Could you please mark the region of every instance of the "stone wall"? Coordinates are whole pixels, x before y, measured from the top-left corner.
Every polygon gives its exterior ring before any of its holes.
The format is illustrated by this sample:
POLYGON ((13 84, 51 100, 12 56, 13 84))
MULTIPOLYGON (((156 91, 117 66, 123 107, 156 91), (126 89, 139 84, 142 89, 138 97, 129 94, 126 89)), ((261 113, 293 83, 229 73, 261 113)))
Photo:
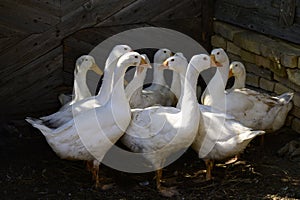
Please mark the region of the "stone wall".
POLYGON ((294 104, 293 108, 290 112, 286 122, 286 126, 290 126, 294 130, 300 134, 300 45, 293 44, 282 40, 273 38, 245 29, 218 21, 214 21, 214 34, 211 39, 212 46, 215 48, 221 47, 226 51, 231 61, 240 61, 244 63, 247 71, 247 75, 246 84, 274 95, 278 95, 287 92, 294 92, 293 104, 294 104))

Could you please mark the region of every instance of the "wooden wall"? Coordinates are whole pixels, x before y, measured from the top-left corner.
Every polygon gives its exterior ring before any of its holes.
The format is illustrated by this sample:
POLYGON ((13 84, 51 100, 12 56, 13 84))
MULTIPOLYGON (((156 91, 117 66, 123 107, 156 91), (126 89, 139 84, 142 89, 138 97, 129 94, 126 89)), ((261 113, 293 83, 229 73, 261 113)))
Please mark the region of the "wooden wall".
POLYGON ((212 1, 208 0, 201 1, 193 0, 116 0, 27 0, 22 1, 12 0, 0 0, 0 61, 1 65, 0 82, 0 102, 1 118, 36 116, 53 112, 59 107, 57 95, 63 91, 70 90, 70 87, 66 87, 66 83, 72 82, 72 73, 76 57, 89 51, 94 45, 113 33, 133 27, 138 27, 146 25, 167 27, 187 33, 208 48, 210 47, 210 36, 212 32, 212 1))
POLYGON ((215 16, 218 20, 226 22, 243 27, 248 29, 257 31, 261 33, 266 34, 280 38, 295 43, 300 44, 300 0, 216 0, 215 5, 215 16))

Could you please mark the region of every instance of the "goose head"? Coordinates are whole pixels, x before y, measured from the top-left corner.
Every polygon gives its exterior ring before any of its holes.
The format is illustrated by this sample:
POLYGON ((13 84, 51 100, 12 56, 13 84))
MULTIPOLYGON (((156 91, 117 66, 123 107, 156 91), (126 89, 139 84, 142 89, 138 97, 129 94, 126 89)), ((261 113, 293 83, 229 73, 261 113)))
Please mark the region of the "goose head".
POLYGON ((216 48, 218 49, 213 49, 211 53, 211 57, 217 65, 224 65, 227 61, 228 63, 229 59, 225 51, 221 48, 216 48))
POLYGON ((156 63, 160 64, 164 62, 165 60, 171 56, 172 56, 172 52, 168 49, 164 48, 163 49, 159 49, 154 55, 154 63, 156 63))
POLYGON ((84 55, 80 57, 79 57, 76 62, 75 73, 76 74, 84 72, 87 72, 88 70, 92 70, 99 75, 103 75, 103 72, 97 65, 94 58, 92 56, 88 55, 84 55))
POLYGON ((127 45, 118 45, 114 46, 109 55, 107 59, 105 64, 105 68, 107 69, 112 68, 113 70, 116 65, 112 63, 117 62, 117 61, 120 57, 126 53, 130 52, 132 51, 131 47, 130 47, 127 45))
POLYGON ((169 69, 174 71, 180 74, 185 74, 187 68, 188 62, 187 60, 182 53, 176 53, 174 56, 170 57, 164 61, 162 66, 160 67, 163 69, 169 69))
POLYGON ((235 61, 231 63, 229 67, 230 71, 229 72, 229 77, 235 76, 236 77, 241 77, 245 76, 246 72, 244 65, 241 62, 235 61))
POLYGON ((127 52, 129 53, 125 53, 123 56, 122 55, 118 61, 118 65, 117 65, 119 68, 122 67, 126 69, 131 66, 139 66, 148 67, 148 65, 144 58, 138 53, 136 52, 127 52))
POLYGON ((128 52, 132 51, 131 47, 130 47, 127 45, 116 45, 112 50, 111 52, 115 55, 113 56, 119 57, 123 55, 128 52))
POLYGON ((147 70, 144 68, 151 68, 150 60, 149 59, 147 55, 145 54, 141 54, 141 57, 145 60, 146 64, 139 64, 141 65, 137 66, 136 73, 139 74, 141 74, 144 70, 144 74, 147 70))
POLYGON ((189 63, 189 65, 196 69, 199 73, 211 67, 220 67, 220 65, 219 65, 209 56, 205 54, 200 54, 198 55, 194 55, 191 59, 189 63))

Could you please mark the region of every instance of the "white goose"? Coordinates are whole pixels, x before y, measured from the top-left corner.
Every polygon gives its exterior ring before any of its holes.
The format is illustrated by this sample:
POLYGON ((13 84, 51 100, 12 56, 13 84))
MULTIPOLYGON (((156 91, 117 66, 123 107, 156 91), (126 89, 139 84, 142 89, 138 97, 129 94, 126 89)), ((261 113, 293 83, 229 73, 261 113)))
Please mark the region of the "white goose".
POLYGON ((224 100, 225 98, 224 89, 226 85, 228 79, 229 67, 229 59, 227 55, 223 49, 219 48, 220 49, 214 49, 210 55, 214 55, 215 62, 220 65, 222 65, 222 67, 218 67, 215 74, 210 81, 207 86, 201 97, 201 103, 204 105, 208 105, 219 109, 219 107, 223 108, 224 106, 224 100), (217 99, 215 98, 221 97, 221 99, 217 99), (223 96, 220 95, 223 94, 223 96))
MULTIPOLYGON (((293 93, 285 93, 277 97, 274 97, 267 94, 263 94, 256 91, 245 88, 239 89, 234 89, 233 91, 226 93, 225 88, 226 83, 220 80, 213 83, 211 81, 208 86, 214 89, 212 90, 210 89, 211 96, 209 98, 205 97, 203 102, 205 105, 209 105, 222 111, 232 115, 245 126, 252 128, 256 130, 263 130, 267 132, 272 132, 277 130, 283 126, 286 118, 287 114, 292 107, 292 103, 289 103, 293 97, 293 93)), ((225 69, 220 75, 225 78, 224 73, 228 74, 229 69, 228 58, 225 52, 221 49, 215 49, 212 53, 215 57, 217 62, 221 63, 225 69)), ((212 80, 216 80, 217 72, 212 80)), ((242 65, 237 65, 238 68, 242 65)), ((235 65, 232 66, 235 68, 235 65)), ((232 72, 234 73, 234 69, 232 72)))
POLYGON ((153 82, 150 87, 146 88, 142 91, 140 102, 135 102, 135 106, 133 103, 132 108, 144 108, 155 105, 160 105, 169 106, 173 105, 176 101, 176 99, 174 95, 170 90, 165 81, 163 70, 160 69, 160 67, 164 61, 172 55, 172 52, 168 49, 161 49, 156 52, 154 56, 153 73, 153 82))
POLYGON ((202 118, 200 121, 198 132, 192 145, 192 147, 196 152, 200 158, 204 160, 206 165, 206 180, 211 180, 212 178, 211 172, 214 164, 214 160, 224 160, 232 157, 239 154, 246 148, 250 141, 258 135, 264 134, 264 131, 252 131, 252 129, 244 126, 240 122, 236 121, 234 117, 224 113, 214 110, 210 107, 201 105, 199 105, 202 114, 202 118))
POLYGON ((246 87, 246 70, 244 66, 241 62, 235 61, 231 63, 229 67, 229 73, 228 77, 230 78, 230 77, 234 76, 234 83, 232 87, 226 91, 229 92, 230 92, 234 90, 235 89, 241 89, 246 87), (233 73, 234 71, 234 75, 233 73))
MULTIPOLYGON (((145 158, 151 162, 157 173, 156 180, 157 189, 165 196, 172 196, 176 192, 171 189, 162 187, 160 182, 162 175, 162 169, 164 166, 166 158, 171 155, 180 150, 184 151, 191 145, 197 132, 200 116, 196 94, 196 85, 198 76, 201 71, 210 67, 210 57, 206 55, 202 54, 193 57, 190 62, 187 71, 185 79, 184 89, 182 92, 182 104, 181 109, 171 107, 155 106, 143 109, 132 109, 132 120, 124 135, 121 140, 128 148, 137 153, 142 153, 145 158)), ((167 68, 180 72, 182 67, 186 68, 187 62, 185 59, 179 56, 174 56, 167 59, 164 63, 167 68)))
POLYGON ((230 106, 228 111, 238 119, 242 123, 246 126, 256 129, 260 129, 265 130, 268 132, 273 132, 279 130, 283 126, 288 113, 292 108, 293 105, 291 101, 294 95, 292 92, 287 92, 279 96, 271 96, 266 93, 262 93, 249 89, 245 88, 246 72, 244 65, 240 62, 233 62, 230 66, 229 76, 235 76, 235 82, 232 90, 227 93, 226 98, 227 101, 233 101, 230 106), (238 100, 242 101, 235 106, 233 106, 238 100))
POLYGON ((62 125, 70 120, 79 113, 83 111, 98 107, 106 103, 110 96, 112 88, 113 80, 113 73, 119 58, 126 53, 132 51, 130 47, 126 45, 116 45, 113 49, 106 60, 103 79, 102 86, 98 94, 99 95, 89 97, 75 103, 70 106, 64 106, 57 112, 48 116, 42 117, 37 122, 42 123, 50 128, 54 128, 58 127, 62 125))
MULTIPOLYGON (((200 119, 198 132, 192 145, 192 147, 197 153, 199 157, 205 161, 207 168, 206 180, 210 180, 212 178, 211 173, 213 165, 213 160, 223 160, 231 157, 243 151, 251 140, 256 136, 265 132, 263 131, 252 131, 251 129, 244 126, 240 123, 234 119, 234 117, 222 112, 216 110, 209 106, 199 104, 199 108, 202 117, 200 119)), ((181 79, 181 83, 184 83, 185 68, 182 68, 180 75, 181 79)), ((180 100, 177 105, 177 109, 181 107, 180 100)), ((215 60, 215 57, 211 55, 211 59, 215 60)), ((215 65, 219 66, 218 64, 215 65)))
POLYGON ((92 70, 96 73, 101 76, 103 75, 103 71, 97 66, 93 57, 89 55, 83 55, 77 59, 74 72, 74 86, 73 91, 74 95, 70 95, 62 94, 59 95, 59 100, 62 105, 71 105, 74 103, 83 99, 91 96, 91 94, 88 87, 86 83, 86 77, 88 70, 92 70))
POLYGON ((135 52, 130 52, 125 54, 119 59, 114 75, 114 84, 113 89, 114 93, 106 103, 100 107, 82 112, 77 115, 71 120, 56 129, 51 129, 28 118, 27 121, 40 130, 46 138, 48 143, 60 158, 65 159, 69 159, 93 161, 94 171, 93 175, 96 180, 96 186, 99 186, 99 176, 98 178, 99 165, 106 153, 111 147, 123 134, 130 122, 131 117, 129 104, 124 91, 124 77, 126 70, 129 66, 137 66, 145 63, 139 54, 135 52))

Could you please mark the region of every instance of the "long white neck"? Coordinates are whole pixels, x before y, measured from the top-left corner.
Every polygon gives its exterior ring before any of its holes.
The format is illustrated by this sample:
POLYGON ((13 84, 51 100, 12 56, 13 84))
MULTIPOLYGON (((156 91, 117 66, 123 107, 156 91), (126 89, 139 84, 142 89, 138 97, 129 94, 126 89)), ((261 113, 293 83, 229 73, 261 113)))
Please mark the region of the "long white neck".
POLYGON ((186 74, 184 81, 184 86, 182 94, 182 101, 181 110, 182 114, 184 117, 184 121, 189 122, 195 121, 193 120, 199 121, 200 113, 198 107, 198 103, 196 95, 196 86, 198 78, 199 72, 191 65, 189 65, 186 74))
POLYGON ((245 88, 246 75, 245 73, 241 73, 243 74, 239 74, 238 76, 235 76, 235 79, 234 84, 231 89, 238 89, 245 88))
POLYGON ((164 71, 159 69, 159 65, 160 67, 161 63, 154 63, 153 66, 153 81, 151 86, 157 85, 158 86, 166 86, 166 82, 164 76, 164 71))
MULTIPOLYGON (((124 78, 126 70, 124 67, 117 66, 115 70, 114 69, 113 86, 113 91, 112 91, 115 98, 115 95, 122 97, 123 100, 125 98, 127 102, 128 102, 127 98, 125 94, 124 83, 124 78)), ((121 63, 120 65, 122 65, 121 63)))
POLYGON ((176 73, 178 72, 173 71, 172 81, 171 86, 170 90, 171 88, 171 90, 175 95, 178 100, 180 98, 181 90, 182 92, 181 87, 181 81, 180 74, 176 73))
POLYGON ((204 105, 208 105, 223 110, 225 105, 225 93, 224 93, 228 77, 229 69, 229 59, 226 59, 226 61, 222 63, 222 67, 218 67, 215 74, 207 86, 202 96, 202 102, 204 105))
POLYGON ((121 66, 123 67, 117 66, 114 72, 114 84, 109 103, 109 105, 119 129, 125 132, 128 125, 129 125, 130 119, 130 108, 128 100, 125 94, 124 85, 124 78, 127 67, 121 66))
MULTIPOLYGON (((181 87, 180 91, 184 91, 184 85, 186 73, 182 74, 178 74, 178 78, 180 78, 180 89, 181 87)), ((177 105, 176 104, 176 108, 181 109, 182 101, 182 96, 183 96, 180 92, 180 94, 177 105)))
POLYGON ((129 100, 134 96, 141 95, 143 87, 143 85, 146 75, 147 69, 143 69, 143 71, 139 74, 138 74, 136 69, 133 79, 130 82, 126 87, 125 92, 126 95, 128 100, 129 100))
POLYGON ((91 94, 87 85, 86 81, 86 77, 87 71, 81 71, 83 72, 74 73, 74 97, 73 101, 76 102, 81 100, 87 97, 91 96, 91 94))
POLYGON ((102 85, 97 96, 96 97, 98 102, 102 105, 103 105, 109 100, 112 89, 113 83, 113 75, 115 67, 117 64, 117 59, 111 59, 109 57, 106 63, 104 71, 104 75, 102 85))

